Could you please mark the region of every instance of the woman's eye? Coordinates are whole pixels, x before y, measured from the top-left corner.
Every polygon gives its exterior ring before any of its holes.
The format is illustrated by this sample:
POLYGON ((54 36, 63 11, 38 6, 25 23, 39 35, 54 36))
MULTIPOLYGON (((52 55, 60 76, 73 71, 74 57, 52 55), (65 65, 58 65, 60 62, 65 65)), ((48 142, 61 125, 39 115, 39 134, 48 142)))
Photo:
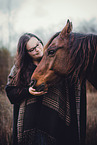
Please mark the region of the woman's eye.
POLYGON ((54 55, 55 53, 55 51, 53 50, 49 50, 48 53, 48 55, 54 55))

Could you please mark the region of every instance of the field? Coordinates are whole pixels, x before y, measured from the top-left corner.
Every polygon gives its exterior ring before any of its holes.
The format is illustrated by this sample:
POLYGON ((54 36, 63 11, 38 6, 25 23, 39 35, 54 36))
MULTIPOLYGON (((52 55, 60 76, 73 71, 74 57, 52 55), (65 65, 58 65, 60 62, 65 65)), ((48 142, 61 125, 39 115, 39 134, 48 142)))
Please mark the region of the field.
POLYGON ((13 121, 12 115, 13 117, 12 112, 12 106, 9 101, 5 94, 6 93, 0 93, 0 145, 11 145, 12 143, 12 119, 13 121))
POLYGON ((87 132, 86 141, 86 145, 97 145, 97 92, 93 93, 89 93, 88 91, 87 96, 87 132))
MULTIPOLYGON (((0 145, 11 145, 12 141, 12 106, 9 101, 5 94, 6 93, 0 93, 0 145)), ((97 91, 96 93, 92 93, 88 92, 87 95, 87 130, 86 141, 86 145, 97 145, 97 91)))

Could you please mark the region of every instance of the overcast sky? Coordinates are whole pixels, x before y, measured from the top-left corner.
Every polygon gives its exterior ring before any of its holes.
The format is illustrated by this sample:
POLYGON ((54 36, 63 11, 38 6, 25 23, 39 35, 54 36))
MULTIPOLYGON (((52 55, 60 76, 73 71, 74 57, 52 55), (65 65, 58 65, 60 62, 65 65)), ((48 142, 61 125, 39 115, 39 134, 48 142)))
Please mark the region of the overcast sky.
MULTIPOLYGON (((15 27, 16 31, 25 31, 30 30, 34 31, 36 29, 40 27, 48 28, 51 25, 56 25, 60 23, 61 21, 63 22, 64 20, 64 24, 65 26, 65 21, 69 18, 76 23, 77 23, 77 19, 79 21, 83 19, 88 20, 92 18, 93 17, 97 17, 97 0, 59 0, 9 0, 10 4, 10 7, 12 7, 11 17, 13 17, 13 20, 15 24, 15 27)), ((7 0, 6 0, 7 2, 9 1, 7 0)))
POLYGON ((87 20, 87 21, 93 18, 97 18, 97 0, 54 0, 0 0, 0 28, 2 28, 1 36, 8 33, 8 18, 11 25, 11 26, 16 33, 20 34, 24 32, 34 32, 38 29, 43 29, 48 30, 48 28, 53 27, 56 31, 60 31, 64 26, 65 25, 68 18, 72 21, 73 25, 73 27, 76 27, 79 22, 83 20, 87 20))

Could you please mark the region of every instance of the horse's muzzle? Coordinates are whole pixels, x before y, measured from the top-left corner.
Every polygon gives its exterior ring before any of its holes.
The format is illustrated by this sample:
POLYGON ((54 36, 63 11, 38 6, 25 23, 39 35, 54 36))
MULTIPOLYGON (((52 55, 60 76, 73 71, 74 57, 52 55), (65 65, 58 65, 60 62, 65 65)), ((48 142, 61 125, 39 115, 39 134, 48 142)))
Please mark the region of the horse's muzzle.
POLYGON ((43 83, 37 87, 35 86, 37 82, 35 79, 31 80, 30 86, 34 88, 35 89, 37 89, 35 90, 39 92, 40 91, 44 91, 45 87, 44 83, 43 83))

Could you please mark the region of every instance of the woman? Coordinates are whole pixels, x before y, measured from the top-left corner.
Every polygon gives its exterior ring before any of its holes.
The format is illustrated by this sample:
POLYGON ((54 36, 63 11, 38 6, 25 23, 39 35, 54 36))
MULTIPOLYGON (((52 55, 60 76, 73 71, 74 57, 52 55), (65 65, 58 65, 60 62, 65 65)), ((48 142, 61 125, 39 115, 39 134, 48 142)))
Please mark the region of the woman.
MULTIPOLYGON (((36 92, 33 88, 29 86, 30 82, 30 78, 34 70, 41 59, 41 58, 43 55, 43 42, 35 35, 30 33, 26 33, 20 37, 18 44, 17 50, 17 54, 15 64, 12 68, 8 78, 8 82, 5 88, 6 90, 7 96, 8 96, 11 103, 14 104, 14 114, 13 133, 13 144, 22 144, 23 141, 22 140, 23 134, 21 137, 21 135, 23 132, 22 124, 24 112, 23 113, 25 106, 26 106, 32 102, 37 102, 37 98, 32 96, 34 96, 34 95, 38 96, 42 97, 40 96, 44 94, 44 92, 36 92), (18 136, 18 141, 17 138, 17 134, 18 136), (20 114, 21 112, 22 114, 22 115, 20 114), (22 112, 21 110, 22 108, 22 112)), ((38 99, 38 104, 40 103, 38 99)), ((36 113, 37 115, 37 111, 36 109, 36 113)), ((36 117, 35 113, 34 116, 35 117, 36 117)), ((36 107, 35 105, 34 107, 36 107)))
MULTIPOLYGON (((52 86, 48 88, 48 92, 36 92, 36 90, 29 86, 31 76, 38 63, 39 63, 43 54, 43 44, 39 38, 32 34, 26 33, 19 39, 18 47, 17 52, 16 62, 12 69, 10 74, 8 78, 9 78, 6 88, 7 95, 9 98, 12 104, 14 104, 14 120, 13 141, 13 145, 64 145, 69 145, 73 144, 75 145, 79 145, 79 133, 80 135, 79 126, 79 114, 79 108, 78 109, 76 113, 76 105, 79 107, 79 105, 78 99, 80 98, 80 91, 79 80, 76 85, 74 80, 72 80, 72 83, 70 78, 67 78, 63 79, 63 76, 58 83, 54 82, 53 82, 52 86)), ((81 96, 83 96, 83 93, 81 93, 81 96)))

